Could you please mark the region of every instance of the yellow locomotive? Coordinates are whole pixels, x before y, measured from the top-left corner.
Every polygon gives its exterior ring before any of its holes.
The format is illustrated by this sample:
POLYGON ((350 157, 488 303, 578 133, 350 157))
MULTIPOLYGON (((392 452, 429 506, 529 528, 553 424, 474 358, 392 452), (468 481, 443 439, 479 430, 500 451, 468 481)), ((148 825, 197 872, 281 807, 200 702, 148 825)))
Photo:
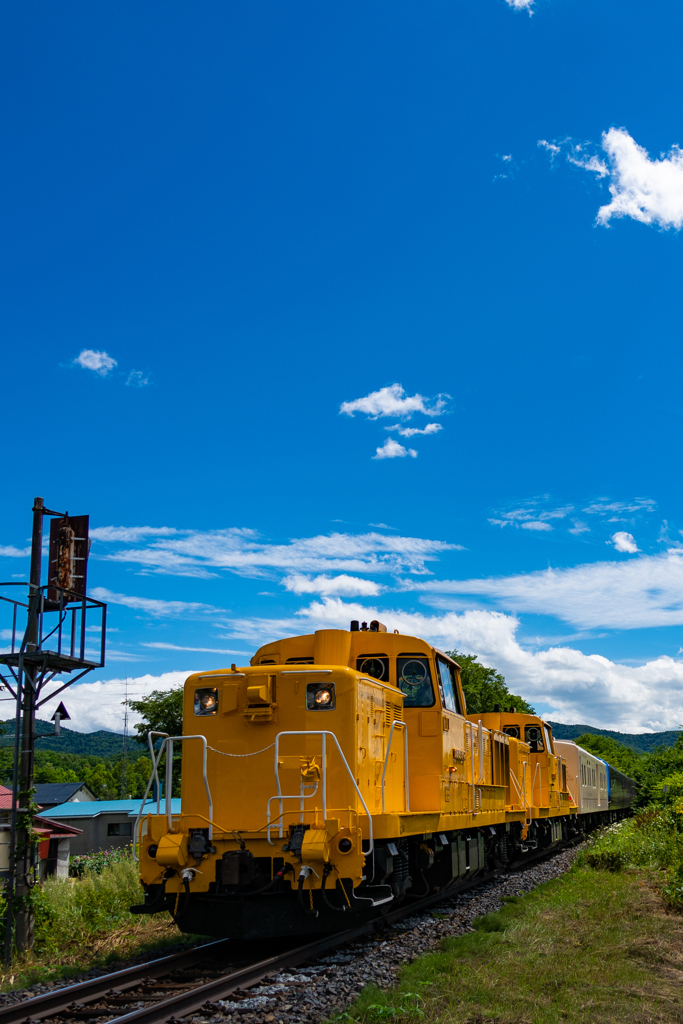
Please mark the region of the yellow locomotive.
POLYGON ((568 789, 565 759, 553 751, 550 730, 539 718, 506 712, 467 717, 458 664, 424 640, 387 630, 377 621, 276 641, 259 648, 249 666, 193 674, 184 685, 183 737, 150 734, 155 766, 135 832, 145 903, 133 909, 142 914, 170 910, 182 931, 247 938, 332 931, 340 928, 341 913, 369 916, 400 900, 446 889, 537 848, 551 846, 577 829, 577 807, 568 789), (173 752, 183 743, 181 803, 170 801, 173 752), (165 758, 167 800, 159 797, 159 771, 165 758), (154 784, 157 804, 145 802, 154 784))

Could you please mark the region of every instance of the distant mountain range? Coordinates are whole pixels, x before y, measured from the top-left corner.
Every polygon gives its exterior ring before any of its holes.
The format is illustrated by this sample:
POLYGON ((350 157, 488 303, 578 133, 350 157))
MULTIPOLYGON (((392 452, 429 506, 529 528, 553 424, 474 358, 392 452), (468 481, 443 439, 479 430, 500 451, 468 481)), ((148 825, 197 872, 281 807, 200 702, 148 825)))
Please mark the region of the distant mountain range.
POLYGON ((652 733, 628 734, 587 725, 569 725, 548 721, 555 737, 562 740, 573 740, 586 733, 596 734, 614 739, 640 753, 644 753, 652 751, 659 746, 671 747, 677 738, 681 735, 681 731, 669 731, 652 733))
MULTIPOLYGON (((52 750, 57 752, 99 756, 103 758, 118 756, 122 750, 123 735, 103 730, 99 730, 91 733, 82 733, 71 730, 62 725, 60 737, 54 736, 54 722, 37 719, 36 724, 36 750, 52 750)), ((0 747, 12 747, 14 742, 15 719, 0 721, 3 731, 0 735, 0 747)), ((147 746, 139 744, 136 737, 129 736, 127 746, 129 755, 137 757, 147 752, 147 746)))
MULTIPOLYGON (((47 750, 84 755, 93 755, 105 758, 114 757, 121 754, 123 735, 103 730, 90 733, 79 733, 62 726, 60 737, 54 736, 54 723, 50 721, 36 720, 36 750, 47 750)), ((569 725, 548 721, 557 739, 573 740, 586 733, 590 733, 609 737, 641 753, 652 751, 658 746, 673 746, 681 731, 634 734, 628 734, 581 724, 569 725)), ((11 747, 13 743, 15 720, 11 719, 0 722, 4 730, 0 737, 0 747, 11 747)), ((129 736, 127 746, 129 755, 138 756, 147 753, 147 745, 138 743, 136 737, 129 736)))

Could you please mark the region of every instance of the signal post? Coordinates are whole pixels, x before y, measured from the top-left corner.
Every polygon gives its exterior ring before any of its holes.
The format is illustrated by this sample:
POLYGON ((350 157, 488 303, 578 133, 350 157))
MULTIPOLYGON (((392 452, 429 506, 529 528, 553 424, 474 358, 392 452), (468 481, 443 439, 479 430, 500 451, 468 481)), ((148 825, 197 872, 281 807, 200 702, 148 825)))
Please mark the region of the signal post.
POLYGON ((0 655, 0 664, 9 669, 9 675, 0 677, 16 702, 12 811, 11 815, 9 876, 6 887, 7 909, 5 944, 5 962, 10 962, 14 924, 14 942, 19 952, 32 948, 34 940, 34 916, 31 906, 31 890, 36 885, 33 790, 36 711, 45 703, 89 672, 105 664, 106 604, 86 597, 87 564, 89 545, 87 516, 74 517, 46 508, 41 497, 34 499, 30 574, 26 602, 5 595, 5 588, 27 585, 12 582, 0 583, 0 600, 5 611, 10 607, 12 612, 11 649, 0 655), (52 517, 46 585, 41 583, 43 516, 52 517), (90 629, 99 627, 99 651, 86 651, 86 620, 90 629), (27 617, 23 637, 19 639, 23 614, 27 617), (77 674, 65 682, 58 676, 77 674))

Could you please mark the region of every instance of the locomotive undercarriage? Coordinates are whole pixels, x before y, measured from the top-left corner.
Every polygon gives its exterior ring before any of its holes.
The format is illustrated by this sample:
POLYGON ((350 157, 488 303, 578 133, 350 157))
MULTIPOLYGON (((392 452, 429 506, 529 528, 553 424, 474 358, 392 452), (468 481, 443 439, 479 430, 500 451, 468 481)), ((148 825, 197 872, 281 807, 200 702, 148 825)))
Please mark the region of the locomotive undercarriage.
MULTIPOLYGON (((216 861, 216 877, 207 892, 192 893, 187 883, 181 893, 165 893, 166 881, 172 878, 175 870, 169 869, 164 882, 146 888, 145 904, 132 909, 138 913, 170 912, 182 932, 248 940, 263 937, 309 936, 330 933, 373 919, 402 903, 440 892, 457 891, 458 887, 497 868, 523 862, 525 857, 571 840, 581 828, 575 816, 531 822, 526 832, 521 822, 486 826, 461 832, 417 835, 378 842, 372 855, 367 856, 363 883, 354 890, 351 879, 339 877, 334 870, 323 869, 324 888, 304 889, 305 870, 295 857, 253 857, 248 850, 231 851, 216 861)), ((290 833, 289 850, 297 850, 296 833, 290 833)), ((194 855, 199 871, 202 857, 194 855)), ((201 846, 197 835, 197 854, 201 846)))

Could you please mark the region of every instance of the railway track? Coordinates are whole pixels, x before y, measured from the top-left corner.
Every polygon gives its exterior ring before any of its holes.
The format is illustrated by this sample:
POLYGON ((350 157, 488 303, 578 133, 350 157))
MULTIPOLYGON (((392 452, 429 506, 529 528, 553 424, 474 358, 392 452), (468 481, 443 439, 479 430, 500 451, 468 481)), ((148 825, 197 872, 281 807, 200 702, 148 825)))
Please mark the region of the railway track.
POLYGON ((247 963, 227 965, 234 943, 228 939, 219 940, 179 953, 50 992, 0 1008, 0 1024, 28 1024, 52 1021, 68 1024, 72 1021, 91 1021, 95 1024, 161 1024, 174 1021, 198 1011, 212 1012, 218 1009, 217 1002, 269 979, 281 972, 318 958, 332 950, 400 922, 403 918, 415 916, 468 890, 491 882, 512 871, 537 864, 568 848, 568 843, 561 850, 546 851, 525 859, 523 863, 494 871, 444 891, 411 901, 373 921, 277 953, 267 958, 247 963))

